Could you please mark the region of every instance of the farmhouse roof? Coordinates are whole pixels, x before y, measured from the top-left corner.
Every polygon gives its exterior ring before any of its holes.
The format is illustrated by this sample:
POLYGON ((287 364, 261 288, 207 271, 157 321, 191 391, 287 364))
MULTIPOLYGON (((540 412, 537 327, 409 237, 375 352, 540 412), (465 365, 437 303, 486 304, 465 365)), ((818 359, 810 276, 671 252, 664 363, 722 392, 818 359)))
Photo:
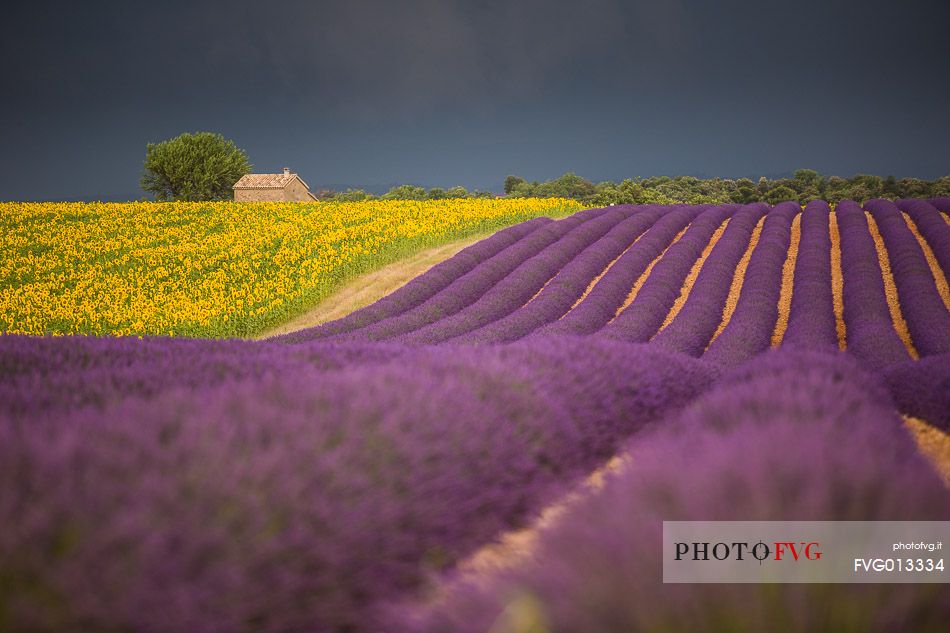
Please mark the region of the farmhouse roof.
POLYGON ((247 174, 241 177, 233 186, 234 189, 284 189, 293 179, 299 179, 309 190, 309 185, 295 173, 291 173, 285 168, 284 173, 276 174, 247 174))

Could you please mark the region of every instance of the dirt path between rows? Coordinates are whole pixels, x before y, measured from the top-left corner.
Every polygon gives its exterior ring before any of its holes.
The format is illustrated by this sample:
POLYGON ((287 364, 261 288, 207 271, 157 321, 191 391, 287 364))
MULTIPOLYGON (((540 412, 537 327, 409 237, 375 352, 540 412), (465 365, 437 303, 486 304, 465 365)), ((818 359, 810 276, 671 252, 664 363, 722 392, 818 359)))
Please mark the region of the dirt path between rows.
POLYGON ((608 475, 619 472, 631 459, 628 453, 620 453, 586 477, 576 489, 567 493, 562 499, 542 509, 537 518, 525 527, 504 533, 496 540, 486 545, 458 564, 458 569, 464 574, 470 577, 514 567, 525 561, 533 552, 540 532, 554 524, 558 520, 582 498, 601 489, 608 475))
POLYGON ((905 427, 911 432, 920 450, 928 459, 944 481, 946 485, 950 488, 950 434, 947 433, 923 420, 909 416, 904 416, 905 427))
POLYGON ((353 279, 309 310, 289 321, 253 337, 255 339, 264 339, 305 329, 344 317, 354 311, 371 304, 396 290, 414 278, 424 273, 437 264, 450 258, 465 248, 485 238, 491 234, 481 234, 425 250, 353 279))
MULTIPOLYGON (((529 560, 536 548, 540 534, 556 523, 586 495, 595 494, 602 488, 608 475, 618 473, 633 461, 629 453, 621 453, 593 472, 575 489, 567 493, 562 499, 543 509, 537 518, 524 527, 501 534, 497 539, 488 543, 457 565, 462 581, 475 581, 486 578, 496 572, 514 568, 529 560)), ((917 444, 920 451, 929 461, 948 487, 950 487, 950 435, 922 420, 908 416, 903 416, 905 427, 917 444)), ((437 593, 433 601, 439 600, 443 596, 437 593)))

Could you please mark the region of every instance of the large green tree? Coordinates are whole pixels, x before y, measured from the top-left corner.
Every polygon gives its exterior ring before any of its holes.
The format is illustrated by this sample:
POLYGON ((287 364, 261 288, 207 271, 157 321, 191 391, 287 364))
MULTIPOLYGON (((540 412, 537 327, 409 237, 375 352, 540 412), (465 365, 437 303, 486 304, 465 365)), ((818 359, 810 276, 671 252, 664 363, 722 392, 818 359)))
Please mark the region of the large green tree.
POLYGON ((219 134, 208 132, 198 132, 193 134, 185 133, 175 138, 158 143, 148 143, 141 185, 145 191, 154 194, 158 201, 198 201, 231 199, 233 195, 232 187, 242 176, 250 172, 251 168, 245 152, 219 134))
POLYGON ((506 194, 512 194, 516 187, 521 184, 525 183, 524 178, 514 175, 509 175, 504 179, 503 189, 506 194))

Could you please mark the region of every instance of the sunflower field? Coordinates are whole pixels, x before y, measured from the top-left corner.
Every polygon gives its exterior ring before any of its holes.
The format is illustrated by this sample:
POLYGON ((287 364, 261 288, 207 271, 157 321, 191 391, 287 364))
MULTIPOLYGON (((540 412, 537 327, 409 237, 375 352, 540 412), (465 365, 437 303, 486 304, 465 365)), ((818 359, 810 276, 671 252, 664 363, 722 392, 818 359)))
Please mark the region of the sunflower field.
POLYGON ((539 216, 560 216, 580 209, 576 202, 558 199, 463 199, 459 200, 304 203, 0 203, 0 332, 26 334, 157 335, 224 337, 252 335, 291 317, 322 299, 343 282, 417 250, 484 233, 539 216))

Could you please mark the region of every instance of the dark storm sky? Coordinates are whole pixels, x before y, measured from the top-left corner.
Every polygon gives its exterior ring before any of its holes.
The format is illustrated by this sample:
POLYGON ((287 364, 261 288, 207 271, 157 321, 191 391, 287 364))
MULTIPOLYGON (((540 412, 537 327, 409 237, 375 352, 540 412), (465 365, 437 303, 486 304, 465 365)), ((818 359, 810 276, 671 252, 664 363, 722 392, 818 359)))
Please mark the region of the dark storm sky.
POLYGON ((950 2, 910 0, 899 2, 776 1, 590 0, 583 2, 414 0, 348 0, 320 2, 24 1, 0 16, 0 50, 4 67, 0 105, 0 199, 125 199, 143 196, 138 186, 146 144, 198 129, 220 132, 246 150, 258 173, 293 167, 314 187, 332 184, 375 185, 399 182, 498 189, 507 173, 543 180, 571 170, 595 181, 640 175, 681 174, 730 177, 781 174, 804 166, 845 176, 860 172, 931 178, 950 173, 950 2))

